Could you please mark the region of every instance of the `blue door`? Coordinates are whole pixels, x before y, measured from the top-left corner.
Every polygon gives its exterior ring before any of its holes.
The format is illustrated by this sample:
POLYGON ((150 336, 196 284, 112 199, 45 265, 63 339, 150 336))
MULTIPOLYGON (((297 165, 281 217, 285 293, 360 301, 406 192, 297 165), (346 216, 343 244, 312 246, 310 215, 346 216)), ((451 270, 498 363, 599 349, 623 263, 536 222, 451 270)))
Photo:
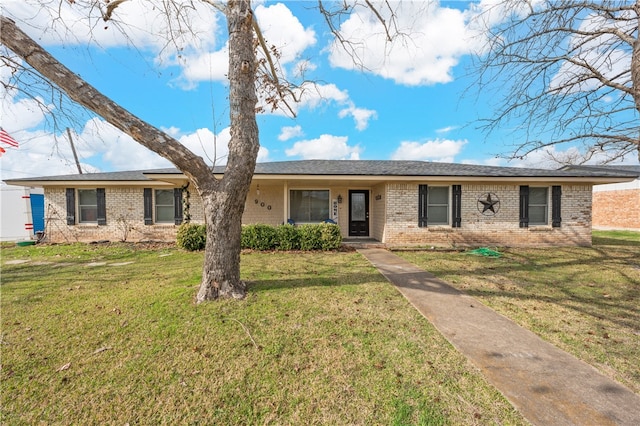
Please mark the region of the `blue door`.
POLYGON ((31 194, 30 197, 32 217, 33 228, 33 232, 44 231, 45 226, 44 215, 44 195, 40 194, 31 194))

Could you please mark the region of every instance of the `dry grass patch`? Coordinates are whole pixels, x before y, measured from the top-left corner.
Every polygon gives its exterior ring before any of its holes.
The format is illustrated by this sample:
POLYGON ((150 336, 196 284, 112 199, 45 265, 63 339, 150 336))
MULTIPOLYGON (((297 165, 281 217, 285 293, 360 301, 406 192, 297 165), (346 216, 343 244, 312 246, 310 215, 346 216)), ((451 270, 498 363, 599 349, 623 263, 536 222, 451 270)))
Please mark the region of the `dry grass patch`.
POLYGON ((474 256, 464 253, 431 251, 399 254, 456 287, 477 298, 487 305, 551 342, 596 367, 605 374, 623 383, 636 392, 640 392, 640 262, 640 233, 594 232, 594 246, 590 248, 503 249, 501 258, 474 256))
POLYGON ((192 303, 201 273, 202 253, 187 253, 168 246, 148 249, 125 244, 101 245, 2 247, 2 343, 1 398, 2 424, 335 424, 426 424, 527 424, 505 399, 459 354, 358 253, 243 253, 242 275, 250 284, 248 297, 242 301, 223 301, 198 305, 192 303))

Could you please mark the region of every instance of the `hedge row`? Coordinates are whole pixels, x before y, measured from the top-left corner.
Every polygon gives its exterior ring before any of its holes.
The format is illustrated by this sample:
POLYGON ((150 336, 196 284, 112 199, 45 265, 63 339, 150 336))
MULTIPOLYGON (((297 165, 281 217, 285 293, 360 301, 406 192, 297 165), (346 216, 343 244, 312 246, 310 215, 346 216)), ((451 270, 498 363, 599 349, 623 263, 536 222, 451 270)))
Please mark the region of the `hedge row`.
MULTIPOLYGON (((276 226, 259 224, 251 225, 242 225, 241 244, 242 249, 265 250, 334 250, 340 247, 342 240, 339 226, 335 224, 322 223, 320 224, 307 224, 295 226, 287 224, 276 226)), ((182 248, 191 251, 204 249, 206 240, 206 231, 204 225, 185 223, 180 226, 177 235, 177 245, 182 248)))

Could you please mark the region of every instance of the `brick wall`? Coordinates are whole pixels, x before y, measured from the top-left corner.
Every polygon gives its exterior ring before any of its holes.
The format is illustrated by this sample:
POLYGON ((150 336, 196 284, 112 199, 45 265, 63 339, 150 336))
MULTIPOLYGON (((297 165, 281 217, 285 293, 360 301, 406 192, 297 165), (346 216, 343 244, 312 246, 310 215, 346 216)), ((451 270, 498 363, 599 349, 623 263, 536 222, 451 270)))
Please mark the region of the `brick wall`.
MULTIPOLYGON (((392 246, 425 245, 519 246, 532 245, 591 245, 591 206, 592 194, 590 185, 562 185, 562 227, 553 229, 550 225, 519 228, 519 184, 462 184, 462 228, 453 228, 449 225, 418 228, 418 183, 408 183, 378 184, 370 188, 370 236, 392 246), (500 200, 500 208, 496 216, 484 216, 477 208, 477 197, 487 192, 496 193, 500 200)), ((87 224, 66 225, 66 208, 65 187, 45 189, 45 222, 48 239, 52 242, 64 242, 108 240, 117 241, 125 239, 129 241, 153 240, 174 241, 178 226, 171 224, 144 225, 143 187, 107 187, 105 191, 107 211, 107 225, 87 224)), ((283 223, 287 208, 283 201, 285 194, 285 184, 260 184, 259 195, 256 185, 252 185, 245 207, 243 224, 262 223, 276 225, 283 223)), ((338 205, 338 223, 344 236, 348 235, 348 186, 332 186, 330 200, 342 196, 343 202, 338 205)), ((192 189, 189 196, 191 220, 195 223, 204 223, 204 212, 201 198, 192 189)), ((438 184, 449 186, 454 182, 438 184)), ((350 189, 368 189, 364 186, 350 189)))
MULTIPOLYGON (((86 224, 66 225, 66 201, 65 188, 45 188, 45 229, 48 241, 53 242, 87 242, 103 240, 116 241, 142 241, 146 240, 161 241, 174 241, 178 226, 168 223, 149 225, 144 225, 143 187, 106 187, 105 191, 107 224, 99 226, 95 224, 86 224)), ((191 203, 192 216, 197 215, 198 201, 195 202, 195 210, 192 196, 191 203)))
POLYGON ((595 228, 608 229, 619 229, 636 230, 640 231, 640 189, 621 189, 623 190, 600 191, 593 193, 593 225, 595 228))
POLYGON ((278 225, 283 223, 284 219, 284 208, 283 203, 284 189, 282 185, 275 185, 259 184, 259 195, 257 185, 252 185, 248 194, 242 221, 243 224, 263 224, 278 225))
MULTIPOLYGON (((591 245, 591 185, 562 185, 562 226, 558 228, 551 228, 551 204, 549 200, 549 225, 519 228, 519 185, 469 184, 462 185, 461 215, 462 219, 461 228, 452 228, 451 225, 418 227, 418 185, 414 183, 394 183, 387 186, 388 199, 386 204, 387 224, 383 241, 391 246, 416 245, 452 246, 460 245, 473 246, 582 245, 591 245), (487 192, 495 193, 500 201, 500 207, 496 215, 483 215, 477 208, 477 198, 487 192)), ((447 186, 452 183, 437 184, 447 186)))

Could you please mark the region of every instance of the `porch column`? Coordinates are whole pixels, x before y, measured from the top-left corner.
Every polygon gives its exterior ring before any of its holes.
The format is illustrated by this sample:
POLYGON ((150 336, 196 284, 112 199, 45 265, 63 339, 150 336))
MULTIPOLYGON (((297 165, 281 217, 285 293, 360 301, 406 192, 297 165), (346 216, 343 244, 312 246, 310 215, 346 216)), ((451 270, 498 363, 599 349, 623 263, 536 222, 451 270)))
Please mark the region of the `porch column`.
POLYGON ((287 224, 289 219, 288 214, 289 213, 288 206, 289 193, 288 192, 288 181, 284 181, 284 191, 283 198, 284 202, 283 209, 283 224, 287 224))

